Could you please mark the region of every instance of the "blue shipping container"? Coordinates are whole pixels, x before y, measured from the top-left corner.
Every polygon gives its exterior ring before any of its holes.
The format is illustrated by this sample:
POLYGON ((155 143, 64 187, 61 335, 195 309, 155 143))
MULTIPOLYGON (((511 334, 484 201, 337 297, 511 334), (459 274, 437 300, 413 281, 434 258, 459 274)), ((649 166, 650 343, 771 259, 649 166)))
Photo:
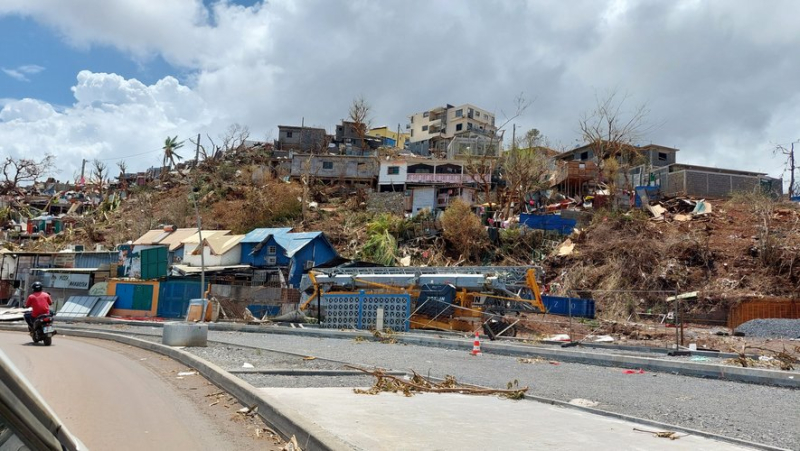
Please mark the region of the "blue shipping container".
POLYGON ((542 295, 542 301, 549 314, 553 314, 557 315, 587 318, 593 319, 595 316, 595 301, 591 299, 586 299, 563 297, 556 296, 542 295))

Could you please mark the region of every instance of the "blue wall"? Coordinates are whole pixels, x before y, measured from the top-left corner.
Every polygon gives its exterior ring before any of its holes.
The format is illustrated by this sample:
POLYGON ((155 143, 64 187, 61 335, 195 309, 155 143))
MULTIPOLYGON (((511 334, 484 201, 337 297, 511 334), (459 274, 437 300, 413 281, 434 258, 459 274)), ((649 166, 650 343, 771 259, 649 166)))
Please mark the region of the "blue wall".
POLYGON ((337 256, 335 249, 320 235, 314 239, 292 257, 292 262, 289 277, 289 283, 294 287, 299 287, 302 276, 305 270, 304 266, 306 261, 310 260, 314 261, 315 266, 325 263, 337 256))
POLYGON ((258 243, 242 243, 241 246, 242 250, 241 263, 257 267, 274 266, 287 266, 290 260, 285 254, 285 250, 277 244, 273 236, 271 236, 263 246, 255 254, 251 255, 251 253, 258 243), (276 265, 267 265, 266 259, 272 255, 268 255, 268 250, 270 246, 276 246, 276 254, 273 254, 276 258, 276 265))
POLYGON ((191 299, 201 298, 200 280, 178 280, 167 280, 160 283, 157 313, 159 317, 170 318, 177 318, 184 317, 188 309, 189 303, 191 299))

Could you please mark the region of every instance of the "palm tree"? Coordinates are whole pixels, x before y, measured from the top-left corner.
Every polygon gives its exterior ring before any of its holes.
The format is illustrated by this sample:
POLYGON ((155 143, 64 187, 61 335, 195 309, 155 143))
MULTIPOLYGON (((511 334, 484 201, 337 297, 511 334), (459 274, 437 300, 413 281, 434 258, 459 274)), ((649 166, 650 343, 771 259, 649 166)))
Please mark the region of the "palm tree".
POLYGON ((171 168, 175 166, 175 159, 182 160, 182 156, 178 155, 175 151, 183 146, 183 141, 177 143, 177 135, 171 138, 169 137, 166 138, 165 143, 163 147, 164 154, 163 159, 163 165, 167 168, 166 172, 170 172, 171 168))

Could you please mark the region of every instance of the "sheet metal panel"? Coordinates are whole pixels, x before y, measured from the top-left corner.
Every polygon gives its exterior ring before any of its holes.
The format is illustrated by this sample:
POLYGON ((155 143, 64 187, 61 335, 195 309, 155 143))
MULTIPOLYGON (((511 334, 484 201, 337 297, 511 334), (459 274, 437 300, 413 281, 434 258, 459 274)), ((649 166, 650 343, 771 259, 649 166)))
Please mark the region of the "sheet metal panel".
POLYGON ((97 296, 98 300, 92 308, 88 315, 88 316, 93 317, 106 317, 112 307, 117 300, 117 296, 97 296))
POLYGON ((75 318, 82 317, 86 317, 100 298, 96 296, 71 296, 64 305, 60 308, 56 314, 56 318, 61 318, 70 317, 75 318))

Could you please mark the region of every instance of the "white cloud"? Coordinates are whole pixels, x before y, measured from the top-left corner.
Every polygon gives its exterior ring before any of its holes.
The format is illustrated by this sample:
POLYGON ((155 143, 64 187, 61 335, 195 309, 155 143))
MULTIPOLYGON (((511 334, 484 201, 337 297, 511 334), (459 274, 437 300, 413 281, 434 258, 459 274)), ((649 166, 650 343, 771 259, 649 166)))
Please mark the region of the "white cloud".
POLYGON ((44 70, 44 67, 36 65, 23 65, 14 69, 0 68, 4 73, 13 78, 19 81, 28 82, 31 80, 26 76, 36 74, 44 70))
MULTIPOLYGON (((537 101, 517 122, 518 129, 537 127, 554 141, 571 145, 579 138, 577 120, 594 107, 595 94, 616 88, 631 95, 629 105, 649 104, 651 122, 660 124, 646 140, 680 148, 680 162, 764 171, 777 176, 779 163, 768 154, 771 143, 797 140, 800 90, 794 75, 800 72, 800 59, 794 57, 800 37, 790 24, 800 11, 797 1, 774 1, 767 9, 748 1, 704 2, 689 0, 673 2, 609 1, 536 2, 480 1, 456 8, 449 2, 414 1, 381 3, 326 0, 277 0, 246 7, 219 0, 207 7, 199 0, 161 2, 73 0, 3 0, 0 14, 22 14, 50 27, 77 48, 113 47, 144 63, 158 56, 188 76, 183 85, 169 76, 150 86, 117 75, 81 72, 74 88, 75 104, 50 115, 45 106, 6 101, 3 112, 25 130, 50 134, 24 149, 57 148, 72 161, 84 157, 128 155, 158 148, 166 135, 220 134, 233 121, 248 125, 258 139, 268 134, 277 124, 305 122, 332 130, 356 95, 364 95, 373 106, 375 124, 394 126, 407 123, 407 115, 439 104, 470 102, 499 113, 510 110, 515 95, 522 90, 537 101)), ((9 148, 7 136, 24 137, 4 119, 0 126, 0 151, 9 148)), ((17 152, 31 138, 13 140, 17 152)))
POLYGON ((117 75, 83 71, 78 74, 77 83, 73 89, 76 100, 75 104, 57 112, 50 104, 32 99, 8 101, 0 111, 0 154, 17 156, 40 157, 46 154, 56 155, 58 169, 56 174, 61 180, 70 179, 79 171, 82 159, 114 159, 125 158, 131 170, 142 170, 160 163, 160 149, 165 136, 178 134, 182 139, 206 129, 213 118, 222 119, 225 113, 211 111, 202 98, 172 77, 167 77, 149 86, 134 79, 127 80, 117 75))

